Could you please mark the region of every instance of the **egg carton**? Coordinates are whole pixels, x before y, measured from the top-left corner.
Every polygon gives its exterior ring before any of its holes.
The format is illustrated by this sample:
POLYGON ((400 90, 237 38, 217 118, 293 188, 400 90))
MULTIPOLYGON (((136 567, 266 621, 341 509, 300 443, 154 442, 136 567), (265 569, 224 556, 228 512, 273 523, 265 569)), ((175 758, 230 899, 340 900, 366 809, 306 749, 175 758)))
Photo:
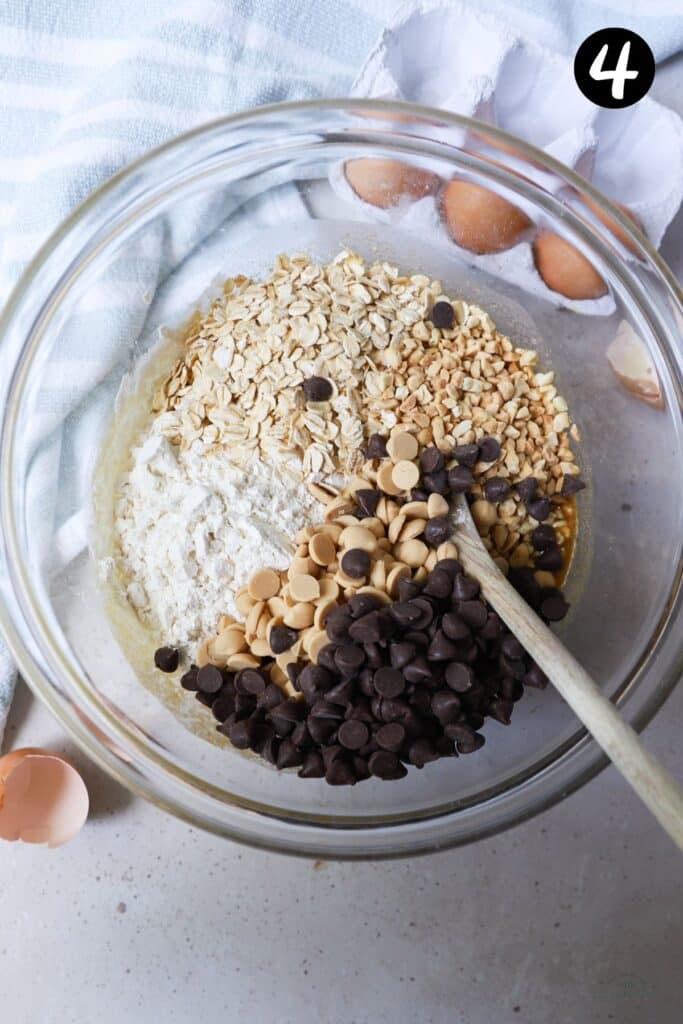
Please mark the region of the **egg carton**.
MULTIPOLYGON (((424 2, 402 11, 385 31, 355 81, 351 94, 359 97, 409 101, 466 115, 499 127, 531 143, 578 172, 634 217, 656 248, 659 244, 683 197, 683 124, 676 114, 647 97, 628 109, 601 109, 586 99, 576 85, 570 59, 520 37, 498 20, 457 3, 424 2)), ((455 246, 466 261, 561 306, 588 314, 607 315, 615 309, 610 294, 590 299, 572 299, 548 287, 538 272, 532 248, 533 231, 524 232, 511 248, 479 255, 455 243, 445 227, 435 193, 385 209, 363 201, 348 182, 341 166, 332 175, 333 186, 345 200, 361 204, 372 219, 423 229, 445 245, 455 246)), ((563 180, 525 164, 523 174, 563 199, 569 194, 563 180)), ((483 155, 502 160, 502 156, 461 131, 447 130, 449 141, 476 148, 483 155)), ((537 210, 512 194, 509 199, 529 216, 536 231, 544 227, 537 210)), ((623 258, 634 259, 627 240, 617 242, 623 258)), ((581 214, 599 224, 599 218, 582 205, 581 214)), ((514 170, 515 158, 505 153, 505 163, 514 170)), ((566 264, 561 255, 547 257, 566 264)), ((505 197, 505 188, 496 188, 505 197)))

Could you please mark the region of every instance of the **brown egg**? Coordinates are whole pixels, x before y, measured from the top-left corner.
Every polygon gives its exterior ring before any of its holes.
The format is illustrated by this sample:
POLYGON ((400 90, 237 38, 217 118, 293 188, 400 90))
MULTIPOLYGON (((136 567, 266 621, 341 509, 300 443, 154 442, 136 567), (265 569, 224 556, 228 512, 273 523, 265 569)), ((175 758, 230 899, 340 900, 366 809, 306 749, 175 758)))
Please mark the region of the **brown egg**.
POLYGON ((553 232, 543 230, 538 233, 533 243, 533 255, 536 268, 547 287, 570 299, 578 300, 595 299, 607 293, 607 286, 602 278, 585 256, 566 240, 553 232))
MULTIPOLYGON (((587 196, 582 196, 581 200, 593 213, 600 222, 605 225, 620 242, 634 255, 640 254, 636 245, 627 235, 623 229, 615 220, 602 210, 600 206, 587 196)), ((613 199, 612 202, 639 230, 644 231, 643 226, 635 214, 625 205, 613 199)))
POLYGON ((346 178, 353 190, 363 201, 383 209, 387 209, 397 205, 403 197, 407 196, 416 200, 435 193, 440 185, 440 178, 431 172, 396 160, 373 158, 360 158, 345 162, 344 170, 346 178))
POLYGON ((664 402, 658 376, 646 345, 635 333, 629 322, 623 321, 618 329, 615 337, 608 347, 606 353, 609 364, 618 379, 629 392, 642 401, 658 409, 664 409, 664 402))
POLYGON ((483 254, 503 251, 517 243, 531 226, 531 221, 522 211, 507 200, 494 192, 477 184, 459 179, 453 179, 445 187, 440 196, 441 212, 450 235, 457 244, 477 254, 483 254))
POLYGON ((76 769, 64 758, 57 754, 38 748, 23 748, 9 753, 0 758, 0 838, 11 841, 22 840, 28 843, 46 843, 50 847, 55 847, 68 841, 78 833, 87 819, 89 804, 87 789, 76 769))

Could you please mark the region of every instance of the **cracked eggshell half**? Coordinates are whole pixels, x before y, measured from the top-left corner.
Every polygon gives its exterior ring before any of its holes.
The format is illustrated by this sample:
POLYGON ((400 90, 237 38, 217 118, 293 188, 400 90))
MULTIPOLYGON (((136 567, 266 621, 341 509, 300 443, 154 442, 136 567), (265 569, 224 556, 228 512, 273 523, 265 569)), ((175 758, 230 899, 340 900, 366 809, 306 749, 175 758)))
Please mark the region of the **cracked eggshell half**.
POLYGON ((635 397, 658 409, 664 409, 664 402, 658 376, 646 345, 636 334, 628 321, 622 321, 613 340, 607 348, 606 356, 613 372, 623 386, 635 397))
POLYGON ((21 840, 28 843, 45 843, 52 848, 67 842, 81 830, 88 816, 89 798, 85 784, 76 769, 61 755, 39 748, 23 748, 9 753, 0 758, 0 838, 12 841, 21 840))

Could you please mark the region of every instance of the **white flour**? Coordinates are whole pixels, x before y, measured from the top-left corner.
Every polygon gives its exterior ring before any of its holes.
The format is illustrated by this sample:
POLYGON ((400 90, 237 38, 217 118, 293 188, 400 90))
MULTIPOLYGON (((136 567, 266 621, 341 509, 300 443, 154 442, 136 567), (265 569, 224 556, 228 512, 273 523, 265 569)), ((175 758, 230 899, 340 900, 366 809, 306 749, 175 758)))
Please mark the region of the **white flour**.
POLYGON ((214 631, 221 613, 237 615, 233 594, 259 566, 286 567, 292 552, 291 537, 305 523, 320 517, 321 505, 310 496, 303 483, 284 463, 266 465, 256 459, 245 469, 228 462, 225 452, 179 451, 158 433, 158 421, 153 422, 142 442, 132 452, 133 464, 117 491, 115 528, 120 549, 118 563, 127 582, 127 597, 140 616, 169 644, 187 645, 214 631))

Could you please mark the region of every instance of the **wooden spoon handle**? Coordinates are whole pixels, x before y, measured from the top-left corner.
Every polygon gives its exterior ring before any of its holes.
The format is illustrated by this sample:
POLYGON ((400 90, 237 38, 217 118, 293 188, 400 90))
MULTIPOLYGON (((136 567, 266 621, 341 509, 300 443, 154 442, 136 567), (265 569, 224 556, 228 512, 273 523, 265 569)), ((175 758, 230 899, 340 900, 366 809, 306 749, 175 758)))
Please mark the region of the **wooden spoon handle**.
POLYGON ((479 581, 482 594, 553 683, 555 687, 672 839, 683 851, 683 792, 671 775, 644 747, 636 733, 592 679, 551 630, 536 616, 495 564, 477 536, 473 538, 466 526, 457 530, 458 558, 467 572, 479 581))

